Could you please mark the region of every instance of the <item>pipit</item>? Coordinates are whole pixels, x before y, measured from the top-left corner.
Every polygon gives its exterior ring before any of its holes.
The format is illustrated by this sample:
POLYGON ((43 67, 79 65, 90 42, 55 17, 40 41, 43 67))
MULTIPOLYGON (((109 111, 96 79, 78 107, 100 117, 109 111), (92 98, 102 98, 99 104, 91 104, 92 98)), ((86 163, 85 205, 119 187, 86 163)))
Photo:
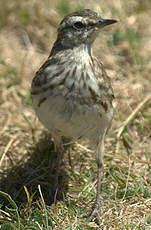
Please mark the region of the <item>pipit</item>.
MULTIPOLYGON (((70 138, 77 141, 80 138, 85 138, 92 144, 96 151, 96 161, 98 169, 97 174, 97 181, 96 198, 88 219, 90 221, 97 216, 100 204, 100 197, 101 175, 103 163, 104 147, 104 138, 113 118, 114 109, 113 107, 114 95, 110 80, 105 71, 103 66, 93 54, 92 45, 95 39, 102 28, 118 21, 111 19, 103 19, 95 12, 88 9, 84 10, 72 13, 64 18, 61 22, 58 28, 58 35, 48 58, 37 72, 32 82, 31 92, 33 104, 37 115, 39 119, 50 132, 53 138, 59 158, 62 159, 63 150, 62 143, 62 137, 70 138)), ((58 162, 58 170, 60 166, 60 159, 58 162)))

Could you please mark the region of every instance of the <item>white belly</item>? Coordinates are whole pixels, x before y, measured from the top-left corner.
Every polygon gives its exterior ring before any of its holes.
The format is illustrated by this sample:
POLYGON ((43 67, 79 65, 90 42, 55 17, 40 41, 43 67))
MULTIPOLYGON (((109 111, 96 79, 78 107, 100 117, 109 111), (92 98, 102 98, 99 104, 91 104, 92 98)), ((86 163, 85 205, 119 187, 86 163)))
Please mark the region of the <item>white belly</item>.
POLYGON ((108 113, 100 112, 100 108, 96 105, 79 104, 76 100, 70 99, 68 97, 68 100, 60 95, 56 96, 51 95, 39 106, 37 106, 36 96, 33 100, 33 104, 35 105, 36 112, 39 119, 49 131, 53 134, 53 133, 63 136, 75 139, 75 140, 82 137, 89 139, 90 142, 96 143, 98 140, 100 135, 103 134, 108 127, 112 119, 113 113, 112 108, 108 113))

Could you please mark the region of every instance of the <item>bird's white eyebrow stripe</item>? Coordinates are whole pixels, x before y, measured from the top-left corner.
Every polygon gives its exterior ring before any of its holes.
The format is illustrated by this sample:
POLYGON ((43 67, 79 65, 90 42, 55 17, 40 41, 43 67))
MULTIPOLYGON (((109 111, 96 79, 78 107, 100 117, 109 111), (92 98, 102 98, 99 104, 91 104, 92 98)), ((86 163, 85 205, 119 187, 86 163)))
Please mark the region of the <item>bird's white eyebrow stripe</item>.
POLYGON ((64 21, 61 23, 59 27, 61 28, 65 28, 63 27, 67 26, 67 24, 71 25, 70 24, 72 25, 73 22, 81 22, 86 25, 87 24, 87 20, 84 18, 80 16, 73 16, 69 18, 68 19, 66 22, 64 21))
POLYGON ((66 27, 67 29, 67 27, 71 27, 73 23, 74 21, 74 23, 77 22, 81 22, 87 27, 88 26, 92 26, 96 24, 96 22, 91 21, 87 21, 87 19, 83 17, 79 16, 72 16, 71 18, 70 16, 66 22, 64 21, 60 24, 59 28, 62 29, 66 27))

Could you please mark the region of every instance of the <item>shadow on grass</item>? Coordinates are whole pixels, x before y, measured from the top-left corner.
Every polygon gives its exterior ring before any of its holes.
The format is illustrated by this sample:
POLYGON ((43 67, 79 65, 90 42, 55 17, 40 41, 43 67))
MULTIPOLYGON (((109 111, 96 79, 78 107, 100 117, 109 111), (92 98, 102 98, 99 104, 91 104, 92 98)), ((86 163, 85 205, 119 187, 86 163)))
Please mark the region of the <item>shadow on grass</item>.
MULTIPOLYGON (((2 173, 0 177, 0 190, 4 192, 9 194, 14 201, 18 204, 27 204, 27 197, 24 188, 25 185, 30 195, 34 194, 33 201, 40 200, 40 195, 38 189, 38 185, 40 185, 41 189, 46 205, 51 205, 54 201, 54 196, 56 192, 56 188, 54 187, 54 183, 56 174, 55 170, 57 161, 57 154, 54 150, 54 146, 53 143, 48 135, 45 135, 45 137, 39 140, 35 147, 28 150, 28 154, 23 156, 23 157, 18 163, 18 164, 10 168, 2 173)), ((65 196, 67 192, 68 188, 68 177, 64 168, 63 162, 59 173, 59 185, 57 195, 57 200, 62 200, 65 196)), ((0 196, 0 203, 3 207, 8 205, 7 200, 0 196)))

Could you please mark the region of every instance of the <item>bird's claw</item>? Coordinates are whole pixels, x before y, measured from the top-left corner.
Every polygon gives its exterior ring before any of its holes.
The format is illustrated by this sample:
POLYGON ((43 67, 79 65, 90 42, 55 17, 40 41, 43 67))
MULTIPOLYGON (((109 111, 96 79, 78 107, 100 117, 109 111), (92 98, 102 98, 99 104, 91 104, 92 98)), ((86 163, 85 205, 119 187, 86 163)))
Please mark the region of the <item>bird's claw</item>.
POLYGON ((87 222, 91 222, 94 218, 99 226, 100 225, 100 221, 99 210, 101 204, 100 201, 96 201, 98 202, 95 202, 92 208, 92 210, 89 214, 87 220, 87 222))
POLYGON ((87 217, 88 217, 86 222, 88 223, 92 221, 92 220, 96 220, 95 221, 99 226, 100 224, 100 222, 99 209, 101 205, 101 203, 102 202, 98 201, 96 202, 95 202, 92 208, 92 210, 87 212, 80 215, 79 216, 80 218, 87 217))

